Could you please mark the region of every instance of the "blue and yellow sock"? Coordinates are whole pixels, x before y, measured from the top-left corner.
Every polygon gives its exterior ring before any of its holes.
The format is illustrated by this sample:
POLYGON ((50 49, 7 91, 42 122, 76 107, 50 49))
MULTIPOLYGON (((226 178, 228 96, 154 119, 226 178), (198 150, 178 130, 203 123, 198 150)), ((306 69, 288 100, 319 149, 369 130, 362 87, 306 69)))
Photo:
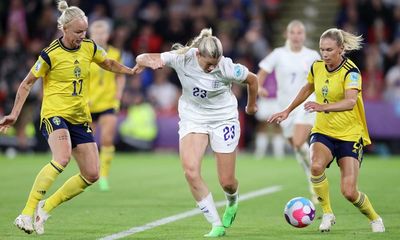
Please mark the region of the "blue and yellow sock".
POLYGON ((62 203, 69 200, 83 192, 85 188, 86 188, 92 184, 91 182, 87 181, 84 177, 79 174, 76 174, 69 179, 51 196, 47 199, 45 205, 43 209, 48 213, 62 203))
POLYGON ((64 167, 55 161, 51 159, 50 163, 46 164, 41 170, 38 174, 35 180, 30 193, 25 207, 22 212, 22 214, 32 216, 39 201, 43 199, 44 196, 53 183, 57 177, 64 169, 64 167))
POLYGON ((353 205, 359 209, 362 214, 363 214, 371 221, 375 220, 379 218, 379 216, 375 211, 366 194, 359 192, 359 195, 356 201, 353 202, 353 205))
POLYGON ((322 174, 318 176, 311 176, 311 180, 314 191, 317 196, 324 214, 327 213, 333 213, 333 212, 331 208, 329 192, 329 182, 324 172, 323 174, 322 174))

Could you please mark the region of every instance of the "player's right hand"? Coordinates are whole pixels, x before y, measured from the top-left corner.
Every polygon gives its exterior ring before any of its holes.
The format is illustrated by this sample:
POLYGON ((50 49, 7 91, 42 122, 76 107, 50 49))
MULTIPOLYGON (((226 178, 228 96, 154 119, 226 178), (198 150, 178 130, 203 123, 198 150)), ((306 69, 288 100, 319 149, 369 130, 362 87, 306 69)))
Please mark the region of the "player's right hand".
POLYGON ((279 124, 283 121, 288 117, 289 114, 290 113, 286 110, 283 111, 278 113, 273 114, 267 121, 268 123, 272 123, 275 122, 279 124))
POLYGON ((9 127, 10 127, 16 122, 17 118, 11 115, 6 115, 8 116, 4 116, 0 121, 0 132, 5 133, 6 133, 9 127))

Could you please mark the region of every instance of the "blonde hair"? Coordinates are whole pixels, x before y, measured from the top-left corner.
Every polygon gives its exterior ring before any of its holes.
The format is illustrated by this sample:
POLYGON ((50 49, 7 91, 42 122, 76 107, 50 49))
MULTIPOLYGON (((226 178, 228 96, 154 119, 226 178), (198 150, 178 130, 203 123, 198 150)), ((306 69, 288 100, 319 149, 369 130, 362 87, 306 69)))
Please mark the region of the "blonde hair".
POLYGON ((112 31, 112 26, 110 22, 104 19, 100 19, 92 22, 89 28, 89 33, 94 30, 92 29, 99 28, 105 28, 108 34, 110 34, 112 31))
POLYGON ((305 27, 303 23, 304 22, 302 22, 299 20, 295 19, 295 20, 290 21, 287 26, 286 29, 287 32, 291 31, 289 30, 296 26, 300 26, 305 32, 305 27))
MULTIPOLYGON (((305 35, 306 35, 306 31, 305 26, 300 20, 295 19, 295 20, 290 21, 287 26, 286 29, 286 34, 288 34, 292 28, 296 27, 297 26, 301 28, 302 28, 302 31, 303 29, 305 35)), ((290 42, 288 38, 288 36, 285 42, 285 45, 288 46, 290 46, 290 42)))
POLYGON ((73 6, 69 7, 66 1, 64 0, 60 0, 58 3, 58 10, 62 13, 60 17, 59 17, 57 21, 58 23, 58 27, 61 31, 64 27, 64 26, 73 20, 77 18, 83 18, 87 20, 87 18, 85 14, 79 7, 73 6))
POLYGON ((205 56, 207 56, 213 58, 218 58, 222 56, 223 52, 222 44, 218 38, 212 35, 212 29, 210 28, 206 29, 206 28, 201 30, 200 34, 191 41, 190 44, 186 44, 186 46, 181 45, 183 44, 177 43, 173 44, 172 49, 172 50, 176 50, 177 53, 182 54, 186 53, 189 49, 194 48, 198 48, 200 55, 205 56))
POLYGON ((343 47, 345 53, 354 50, 358 50, 362 48, 362 43, 363 39, 361 35, 357 36, 355 35, 340 29, 334 28, 332 28, 327 30, 321 35, 320 39, 329 38, 335 41, 339 47, 343 47))

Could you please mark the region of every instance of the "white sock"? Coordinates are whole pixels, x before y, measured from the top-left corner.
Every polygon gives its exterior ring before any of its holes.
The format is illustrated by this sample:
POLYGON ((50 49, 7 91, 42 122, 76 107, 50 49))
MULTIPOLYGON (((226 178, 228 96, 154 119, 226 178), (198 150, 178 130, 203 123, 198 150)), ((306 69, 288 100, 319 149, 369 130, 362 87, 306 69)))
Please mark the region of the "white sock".
POLYGON ((299 151, 305 161, 309 167, 308 166, 309 170, 311 165, 310 152, 310 147, 308 143, 304 143, 300 148, 299 151))
POLYGON ((219 216, 211 193, 209 193, 205 198, 198 202, 197 203, 197 204, 199 208, 203 213, 208 222, 212 224, 213 228, 215 226, 222 226, 222 223, 219 216))
POLYGON ((315 194, 310 178, 311 176, 311 163, 309 151, 309 145, 306 143, 304 143, 300 148, 300 149, 295 150, 295 156, 300 165, 304 168, 303 169, 306 174, 307 180, 309 183, 309 190, 311 194, 315 194))
POLYGON ((279 158, 280 158, 284 157, 285 153, 285 138, 280 134, 275 134, 272 139, 273 151, 274 157, 279 158))
POLYGON ((235 193, 232 194, 225 192, 225 196, 227 201, 227 205, 230 206, 231 206, 237 203, 238 199, 238 188, 235 193))
POLYGON ((266 153, 268 145, 268 137, 266 133, 258 133, 256 134, 255 143, 255 155, 257 159, 260 159, 264 157, 266 153))

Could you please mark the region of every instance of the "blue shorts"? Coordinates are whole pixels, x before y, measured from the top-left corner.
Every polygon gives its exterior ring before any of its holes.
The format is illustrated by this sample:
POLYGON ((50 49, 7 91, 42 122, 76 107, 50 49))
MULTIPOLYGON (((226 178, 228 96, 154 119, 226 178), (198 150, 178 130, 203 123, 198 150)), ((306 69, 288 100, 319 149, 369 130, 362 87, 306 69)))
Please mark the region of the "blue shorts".
POLYGON ((361 165, 363 158, 363 147, 364 147, 362 138, 357 142, 344 141, 327 136, 323 134, 317 133, 312 133, 310 140, 310 145, 315 142, 319 142, 328 147, 332 154, 333 158, 327 167, 329 167, 333 160, 336 158, 337 163, 339 166, 338 160, 344 157, 352 157, 358 160, 361 165))
POLYGON ((75 148, 79 144, 93 142, 95 142, 91 129, 88 123, 80 124, 72 124, 66 120, 61 117, 56 116, 49 118, 44 118, 42 119, 40 128, 42 133, 44 137, 48 140, 49 136, 54 130, 61 129, 66 129, 69 131, 71 140, 72 148, 75 148))
POLYGON ((101 117, 100 116, 108 114, 115 114, 116 112, 114 108, 112 108, 105 110, 105 111, 93 113, 91 113, 92 121, 94 122, 99 121, 97 120, 101 117))

